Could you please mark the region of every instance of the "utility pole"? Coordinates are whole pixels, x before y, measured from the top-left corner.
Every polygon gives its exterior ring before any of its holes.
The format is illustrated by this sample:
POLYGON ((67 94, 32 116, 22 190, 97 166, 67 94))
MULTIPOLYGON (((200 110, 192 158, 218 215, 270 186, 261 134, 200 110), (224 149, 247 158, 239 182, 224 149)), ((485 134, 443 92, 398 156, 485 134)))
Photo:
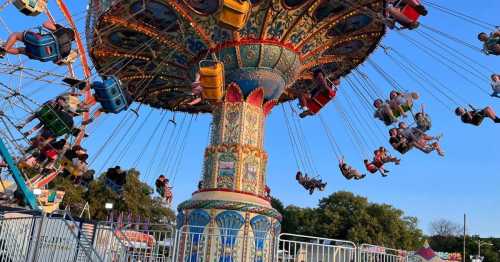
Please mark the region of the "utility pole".
POLYGON ((466 244, 466 214, 464 214, 464 225, 463 229, 464 227, 463 238, 463 262, 467 261, 466 260, 466 246, 465 248, 466 244))

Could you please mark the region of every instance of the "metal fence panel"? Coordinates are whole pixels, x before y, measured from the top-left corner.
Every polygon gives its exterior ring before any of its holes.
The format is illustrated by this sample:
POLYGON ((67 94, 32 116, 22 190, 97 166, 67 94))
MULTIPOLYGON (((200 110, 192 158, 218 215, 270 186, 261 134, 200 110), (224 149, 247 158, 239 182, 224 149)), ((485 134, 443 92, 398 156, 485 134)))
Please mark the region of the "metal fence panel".
POLYGON ((408 251, 394 249, 378 246, 367 244, 363 244, 358 248, 359 258, 358 262, 408 262, 408 251))
POLYGON ((239 230, 219 228, 201 228, 193 226, 185 226, 178 230, 167 224, 132 224, 100 223, 96 224, 77 222, 70 217, 51 217, 13 213, 0 214, 0 262, 49 261, 71 261, 78 262, 91 261, 130 262, 134 261, 149 262, 203 262, 207 261, 232 262, 374 262, 409 262, 407 251, 393 249, 365 244, 358 247, 352 242, 340 240, 291 234, 282 234, 275 238, 271 238, 264 232, 253 232, 244 236, 239 235, 239 230))
POLYGON ((352 242, 340 240, 291 234, 280 234, 278 242, 278 247, 276 251, 276 261, 283 262, 355 262, 356 260, 357 252, 356 245, 352 242))

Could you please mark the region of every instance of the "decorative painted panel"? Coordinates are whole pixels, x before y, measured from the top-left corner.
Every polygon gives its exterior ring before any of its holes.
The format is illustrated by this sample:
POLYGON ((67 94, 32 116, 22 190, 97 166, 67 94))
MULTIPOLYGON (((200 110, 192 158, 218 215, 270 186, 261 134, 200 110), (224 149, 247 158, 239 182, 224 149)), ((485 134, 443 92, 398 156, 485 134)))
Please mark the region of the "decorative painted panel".
POLYGON ((226 104, 224 115, 225 119, 224 128, 224 136, 223 140, 225 144, 238 144, 239 142, 241 131, 240 132, 241 126, 241 108, 237 106, 230 104, 226 104))
POLYGON ((231 153, 223 153, 219 155, 218 162, 218 167, 217 188, 228 188, 233 189, 237 165, 237 158, 231 153))
POLYGON ((259 163, 259 162, 256 157, 255 157, 251 155, 246 157, 243 163, 243 190, 247 192, 252 192, 257 193, 256 190, 258 186, 257 179, 258 179, 259 163))

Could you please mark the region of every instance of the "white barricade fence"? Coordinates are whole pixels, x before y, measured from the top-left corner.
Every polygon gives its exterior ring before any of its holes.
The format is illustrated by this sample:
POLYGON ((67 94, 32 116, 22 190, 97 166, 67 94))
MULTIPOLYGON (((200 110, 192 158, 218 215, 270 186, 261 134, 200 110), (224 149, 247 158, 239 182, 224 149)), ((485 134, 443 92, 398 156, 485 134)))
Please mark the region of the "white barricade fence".
POLYGON ((276 261, 283 262, 356 262, 357 251, 356 246, 353 242, 333 239, 324 238, 290 234, 280 234, 278 242, 278 247, 276 251, 276 261))
POLYGON ((105 223, 93 224, 73 221, 71 217, 51 217, 14 213, 0 213, 0 262, 49 261, 93 261, 128 262, 132 261, 143 262, 203 262, 208 261, 235 262, 409 262, 410 252, 365 244, 358 246, 352 242, 326 238, 289 234, 283 234, 273 238, 265 232, 248 231, 243 235, 240 230, 225 228, 185 226, 176 231, 172 225, 164 224, 143 224, 131 223, 127 224, 105 223))
POLYGON ((17 213, 8 213, 1 217, 0 218, 0 262, 16 262, 27 261, 30 256, 30 246, 32 243, 33 230, 38 227, 40 222, 41 217, 35 217, 28 215, 17 213))
POLYGON ((394 249, 378 246, 368 244, 360 245, 358 250, 359 262, 408 262, 409 252, 407 251, 394 249))
POLYGON ((82 234, 79 223, 68 219, 64 217, 51 217, 31 215, 19 213, 5 213, 0 218, 0 262, 43 261, 102 261, 92 248, 90 240, 82 234))
POLYGON ((124 225, 116 223, 99 223, 96 227, 96 236, 94 240, 94 247, 99 254, 107 261, 171 261, 174 251, 175 230, 172 225, 162 224, 132 223, 124 225))

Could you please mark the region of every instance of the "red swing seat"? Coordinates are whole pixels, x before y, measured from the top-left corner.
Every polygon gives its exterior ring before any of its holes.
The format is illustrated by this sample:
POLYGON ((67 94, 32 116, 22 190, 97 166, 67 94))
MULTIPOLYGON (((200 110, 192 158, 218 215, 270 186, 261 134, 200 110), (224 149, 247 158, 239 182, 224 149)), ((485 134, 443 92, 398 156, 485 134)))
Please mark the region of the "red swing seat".
POLYGON ((318 113, 322 108, 336 96, 336 92, 332 88, 328 88, 328 91, 323 90, 319 91, 311 98, 307 100, 307 106, 310 112, 314 114, 318 113))
POLYGON ((413 7, 408 4, 405 5, 407 6, 405 6, 401 9, 401 13, 409 19, 414 22, 417 22, 420 16, 420 15, 413 7))

